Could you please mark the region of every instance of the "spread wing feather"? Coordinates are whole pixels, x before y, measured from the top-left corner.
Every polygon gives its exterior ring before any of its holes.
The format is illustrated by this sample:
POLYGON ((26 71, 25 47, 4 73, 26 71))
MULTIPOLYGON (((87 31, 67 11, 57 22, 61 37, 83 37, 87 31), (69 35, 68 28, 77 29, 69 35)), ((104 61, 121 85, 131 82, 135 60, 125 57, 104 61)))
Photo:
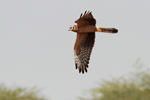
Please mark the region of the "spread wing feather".
POLYGON ((83 14, 81 14, 79 19, 75 21, 75 24, 76 22, 79 27, 85 25, 94 25, 95 27, 96 21, 92 15, 93 14, 89 11, 87 12, 86 10, 83 16, 81 15, 83 14))
POLYGON ((87 73, 88 63, 89 65, 90 56, 92 51, 93 45, 94 47, 95 37, 95 33, 93 32, 94 33, 90 32, 92 33, 77 33, 77 37, 76 42, 74 48, 74 52, 75 62, 76 70, 78 67, 79 71, 80 74, 81 70, 83 74, 85 70, 87 73))

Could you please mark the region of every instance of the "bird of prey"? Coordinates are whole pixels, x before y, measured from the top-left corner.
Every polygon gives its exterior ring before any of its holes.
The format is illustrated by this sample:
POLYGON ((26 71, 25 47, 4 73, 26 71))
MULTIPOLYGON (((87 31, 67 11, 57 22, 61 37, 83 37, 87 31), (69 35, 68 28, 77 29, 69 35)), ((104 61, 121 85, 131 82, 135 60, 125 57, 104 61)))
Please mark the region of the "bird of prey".
POLYGON ((89 11, 85 11, 85 12, 82 16, 82 13, 77 21, 76 19, 75 23, 77 23, 77 25, 74 25, 69 28, 69 31, 72 31, 77 33, 77 36, 76 41, 74 47, 74 53, 75 65, 76 69, 79 69, 79 73, 81 73, 81 71, 84 75, 84 71, 87 72, 88 65, 89 63, 90 57, 95 40, 95 32, 101 32, 112 33, 116 33, 119 31, 115 28, 108 28, 96 27, 95 24, 96 26, 96 21, 93 16, 91 12, 89 11))

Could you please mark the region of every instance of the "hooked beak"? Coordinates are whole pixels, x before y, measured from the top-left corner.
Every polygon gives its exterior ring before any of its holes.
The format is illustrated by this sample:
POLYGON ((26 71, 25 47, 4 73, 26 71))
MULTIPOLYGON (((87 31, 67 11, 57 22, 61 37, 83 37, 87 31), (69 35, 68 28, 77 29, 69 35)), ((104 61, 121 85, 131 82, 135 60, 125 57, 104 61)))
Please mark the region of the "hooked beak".
POLYGON ((67 30, 70 31, 70 28, 67 30))

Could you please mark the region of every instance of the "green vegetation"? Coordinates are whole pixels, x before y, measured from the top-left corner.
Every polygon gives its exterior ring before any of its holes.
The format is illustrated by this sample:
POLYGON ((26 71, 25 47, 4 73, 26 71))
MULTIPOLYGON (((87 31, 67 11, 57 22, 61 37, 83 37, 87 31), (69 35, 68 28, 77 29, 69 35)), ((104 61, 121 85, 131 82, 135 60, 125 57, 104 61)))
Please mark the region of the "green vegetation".
POLYGON ((29 89, 16 87, 12 89, 10 88, 5 87, 7 86, 1 85, 0 86, 0 100, 48 100, 43 97, 37 96, 39 95, 37 90, 35 89, 37 88, 33 88, 29 89))
POLYGON ((117 78, 114 78, 110 81, 104 80, 101 82, 100 83, 98 87, 93 89, 88 92, 88 96, 91 96, 89 97, 79 97, 79 100, 150 100, 150 72, 149 70, 144 68, 142 64, 137 61, 135 65, 134 64, 135 71, 127 75, 116 79, 117 78))

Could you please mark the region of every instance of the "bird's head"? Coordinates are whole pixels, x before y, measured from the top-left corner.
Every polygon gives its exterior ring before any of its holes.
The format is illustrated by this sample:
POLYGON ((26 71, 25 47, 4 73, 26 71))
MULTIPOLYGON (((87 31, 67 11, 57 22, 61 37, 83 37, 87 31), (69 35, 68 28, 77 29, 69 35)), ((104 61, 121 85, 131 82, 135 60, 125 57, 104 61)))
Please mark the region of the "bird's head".
POLYGON ((68 31, 72 31, 76 32, 78 29, 77 25, 72 25, 74 26, 69 27, 68 31))
POLYGON ((69 27, 68 31, 73 31, 74 27, 72 26, 70 27, 69 27))

